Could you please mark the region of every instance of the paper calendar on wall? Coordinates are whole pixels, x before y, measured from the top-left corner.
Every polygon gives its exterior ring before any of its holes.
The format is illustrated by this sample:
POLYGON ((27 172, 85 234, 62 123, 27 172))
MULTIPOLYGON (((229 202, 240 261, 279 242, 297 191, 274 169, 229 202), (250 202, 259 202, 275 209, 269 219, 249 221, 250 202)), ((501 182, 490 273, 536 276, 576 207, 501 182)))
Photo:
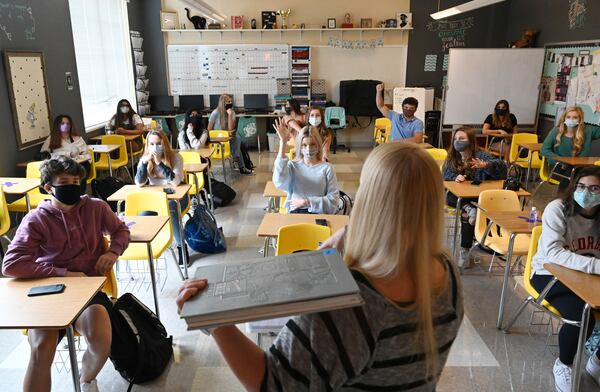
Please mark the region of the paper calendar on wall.
POLYGON ((233 95, 235 106, 243 106, 243 94, 269 94, 270 106, 274 106, 273 96, 277 94, 277 79, 289 78, 290 69, 289 50, 289 45, 168 45, 168 58, 170 90, 171 95, 205 95, 205 102, 208 102, 208 95, 228 93, 233 95))

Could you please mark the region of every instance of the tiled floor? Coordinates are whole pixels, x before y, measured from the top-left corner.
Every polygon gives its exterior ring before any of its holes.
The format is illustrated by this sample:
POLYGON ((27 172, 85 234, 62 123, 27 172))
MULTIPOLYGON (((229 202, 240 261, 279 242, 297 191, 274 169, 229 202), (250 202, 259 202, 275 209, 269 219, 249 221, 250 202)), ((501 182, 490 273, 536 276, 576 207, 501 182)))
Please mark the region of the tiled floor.
MULTIPOLYGON (((554 391, 552 367, 556 354, 556 347, 545 347, 547 327, 527 327, 530 311, 525 311, 509 336, 495 329, 495 325, 501 282, 501 269, 495 267, 491 273, 487 273, 488 256, 481 256, 481 263, 465 273, 463 280, 466 316, 438 387, 438 391, 554 391)), ((166 263, 162 260, 159 281, 164 285, 159 297, 163 321, 175 342, 175 356, 167 371, 158 379, 145 385, 135 387, 133 391, 163 391, 226 392, 243 390, 225 364, 212 340, 199 332, 188 332, 176 313, 174 299, 180 280, 170 261, 166 263)), ((231 182, 238 194, 233 205, 217 210, 216 216, 227 238, 228 250, 225 254, 208 256, 192 255, 194 262, 191 271, 199 265, 261 257, 259 250, 263 243, 255 234, 267 202, 261 197, 264 185, 271 177, 274 154, 264 153, 260 156, 253 152, 252 157, 258 168, 253 176, 234 175, 231 182)), ((18 331, 0 331, 0 392, 20 391, 29 352, 25 337, 18 331)), ((357 187, 361 165, 369 150, 364 149, 331 156, 342 190, 354 197, 357 187)), ((133 273, 120 273, 120 291, 130 290, 147 304, 153 304, 147 281, 142 282, 140 274, 134 271, 141 265, 132 264, 133 273)), ((125 391, 126 384, 108 361, 98 378, 101 391, 125 391)), ((53 374, 53 391, 72 391, 70 376, 57 359, 53 374)), ((507 305, 509 315, 515 308, 523 296, 511 289, 507 305)), ((583 391, 599 390, 585 375, 583 391)), ((56 355, 68 360, 65 352, 56 355)), ((550 341, 555 345, 555 337, 550 341)))

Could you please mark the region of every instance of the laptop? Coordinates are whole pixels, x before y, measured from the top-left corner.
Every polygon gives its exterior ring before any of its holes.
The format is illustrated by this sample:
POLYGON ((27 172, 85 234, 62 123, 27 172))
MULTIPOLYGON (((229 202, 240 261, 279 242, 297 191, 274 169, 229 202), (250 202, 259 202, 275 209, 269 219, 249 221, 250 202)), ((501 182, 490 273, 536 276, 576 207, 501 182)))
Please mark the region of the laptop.
POLYGON ((176 110, 175 110, 173 97, 168 95, 155 95, 149 97, 149 101, 151 106, 151 113, 158 114, 176 114, 176 110))
POLYGON ((179 107, 180 111, 185 112, 191 108, 195 108, 201 111, 204 109, 204 95, 179 95, 179 107))
POLYGON ((246 112, 266 113, 269 112, 269 99, 268 94, 244 94, 244 108, 246 112))

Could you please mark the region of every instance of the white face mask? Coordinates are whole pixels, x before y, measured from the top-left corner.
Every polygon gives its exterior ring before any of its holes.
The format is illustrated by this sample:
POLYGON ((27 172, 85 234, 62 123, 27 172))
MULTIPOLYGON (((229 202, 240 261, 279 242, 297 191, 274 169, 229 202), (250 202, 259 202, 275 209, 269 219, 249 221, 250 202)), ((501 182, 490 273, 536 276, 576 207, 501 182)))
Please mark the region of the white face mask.
POLYGON ((579 121, 575 119, 567 118, 564 122, 565 126, 566 126, 569 128, 574 128, 578 126, 579 125, 579 121))
POLYGON ((318 127, 321 123, 322 121, 320 116, 318 117, 314 116, 310 116, 309 118, 309 122, 311 126, 318 127))
POLYGON ((149 146, 150 150, 151 153, 155 153, 159 155, 162 155, 164 151, 164 148, 162 144, 157 144, 155 145, 151 145, 149 146))
POLYGON ((318 152, 318 148, 313 146, 306 146, 301 148, 301 151, 304 158, 311 158, 317 156, 318 152))
POLYGON ((125 106, 121 106, 123 107, 120 107, 120 110, 122 114, 127 114, 129 111, 129 107, 125 106))

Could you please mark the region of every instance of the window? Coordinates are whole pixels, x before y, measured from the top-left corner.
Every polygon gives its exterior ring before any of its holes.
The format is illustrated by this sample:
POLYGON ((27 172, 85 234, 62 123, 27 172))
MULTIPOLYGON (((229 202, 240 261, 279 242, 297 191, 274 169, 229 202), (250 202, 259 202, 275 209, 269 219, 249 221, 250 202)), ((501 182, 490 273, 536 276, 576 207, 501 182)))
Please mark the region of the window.
POLYGON ((123 0, 69 0, 69 4, 82 106, 86 132, 95 129, 105 124, 116 112, 117 104, 120 99, 128 99, 135 109, 136 104, 127 10, 127 3, 123 0))

